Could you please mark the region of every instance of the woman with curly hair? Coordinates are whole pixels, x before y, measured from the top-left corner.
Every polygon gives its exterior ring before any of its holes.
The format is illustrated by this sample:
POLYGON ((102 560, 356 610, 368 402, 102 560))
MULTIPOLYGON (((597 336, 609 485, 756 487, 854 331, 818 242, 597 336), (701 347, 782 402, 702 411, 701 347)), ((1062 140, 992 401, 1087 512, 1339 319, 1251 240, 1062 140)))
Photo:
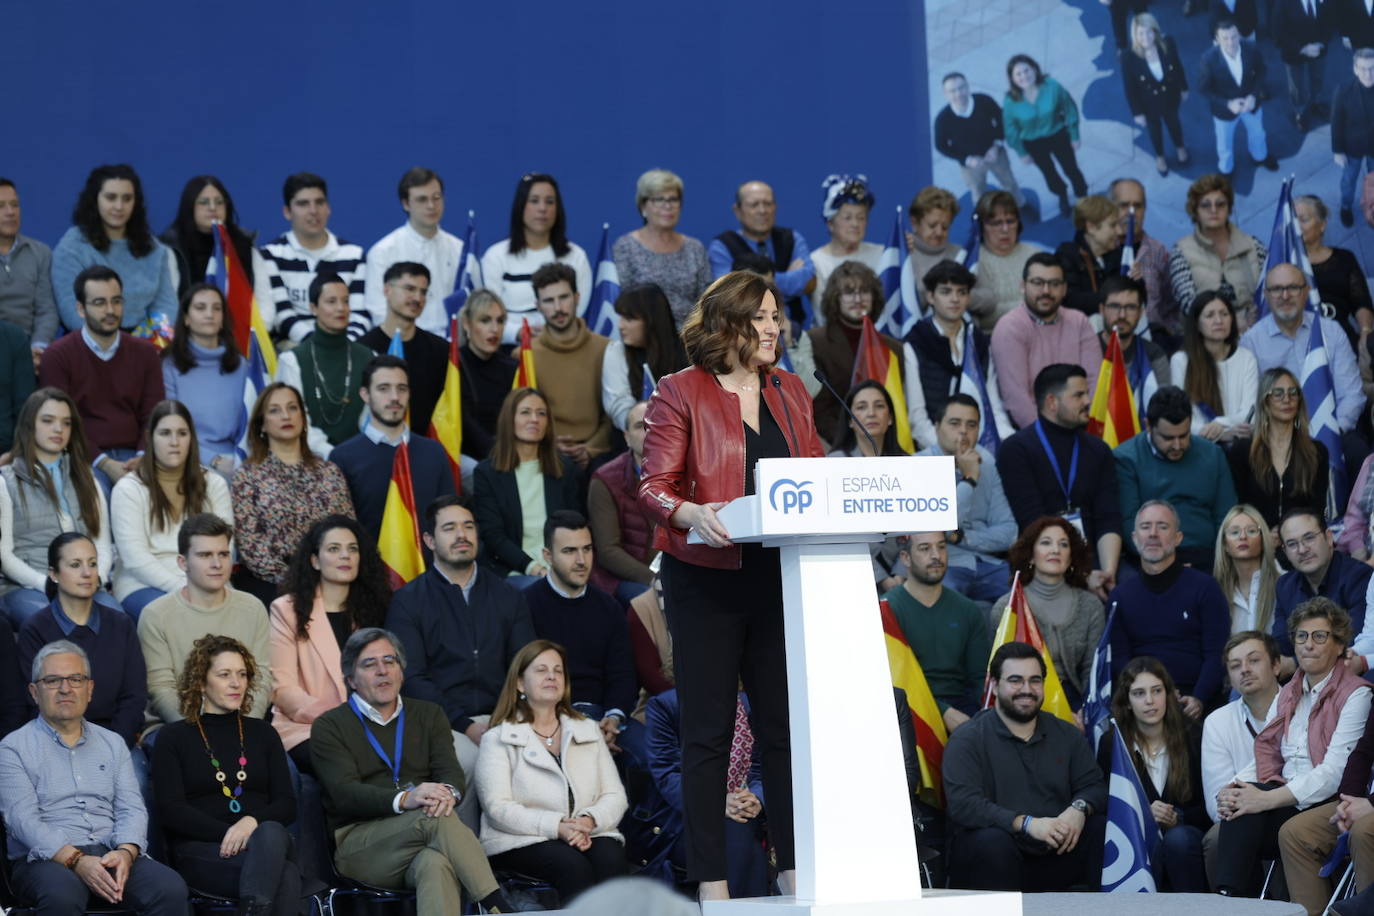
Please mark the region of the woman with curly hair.
POLYGON ((286 754, 275 731, 264 720, 251 716, 251 692, 259 669, 250 651, 236 639, 209 634, 196 640, 183 666, 177 685, 182 720, 162 727, 153 752, 153 779, 157 816, 168 837, 172 863, 192 888, 239 900, 239 914, 294 916, 299 910, 302 880, 293 842, 285 826, 296 819, 296 807, 286 754))
POLYGON ((373 538, 368 538, 353 518, 335 514, 317 521, 301 539, 285 578, 286 593, 271 603, 270 665, 273 678, 273 725, 299 771, 314 775, 309 748, 310 726, 318 715, 343 703, 348 697, 341 670, 341 651, 351 633, 361 628, 382 626, 392 594, 373 538))
POLYGON ((1240 229, 1232 219, 1235 202, 1234 188, 1226 175, 1211 173, 1200 177, 1189 187, 1184 208, 1194 225, 1194 231, 1178 240, 1171 251, 1169 269, 1174 299, 1181 304, 1194 303, 1199 290, 1217 290, 1229 295, 1235 304, 1238 330, 1242 334, 1258 319, 1254 293, 1262 278, 1267 257, 1267 248, 1260 240, 1240 229))
MULTIPOLYGON (((1071 706, 1078 710, 1088 683, 1095 650, 1106 624, 1103 603, 1086 588, 1092 564, 1086 541, 1072 524, 1060 517, 1041 517, 1029 525, 1009 550, 1008 561, 1014 573, 1019 572, 1028 604, 1042 635, 1071 706)), ((994 629, 1011 597, 1009 592, 994 604, 989 627, 994 629)))

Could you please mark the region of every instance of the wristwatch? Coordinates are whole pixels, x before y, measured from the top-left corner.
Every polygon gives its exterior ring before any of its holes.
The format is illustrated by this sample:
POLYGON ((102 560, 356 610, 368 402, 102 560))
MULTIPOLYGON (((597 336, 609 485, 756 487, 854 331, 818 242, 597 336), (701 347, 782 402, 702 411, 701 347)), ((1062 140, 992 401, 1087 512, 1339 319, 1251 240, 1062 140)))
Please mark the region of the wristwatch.
POLYGON ((1074 799, 1071 803, 1071 807, 1087 817, 1091 814, 1092 808, 1089 803, 1082 799, 1074 799))

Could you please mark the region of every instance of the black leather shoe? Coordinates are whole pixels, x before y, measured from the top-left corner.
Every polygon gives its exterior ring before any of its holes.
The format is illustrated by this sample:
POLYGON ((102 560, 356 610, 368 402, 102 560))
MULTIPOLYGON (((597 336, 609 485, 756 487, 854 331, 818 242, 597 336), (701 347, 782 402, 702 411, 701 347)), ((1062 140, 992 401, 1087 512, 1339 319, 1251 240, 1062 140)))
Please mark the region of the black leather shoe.
POLYGON ((1271 154, 1260 163, 1261 166, 1270 171, 1277 171, 1279 167, 1278 161, 1275 156, 1271 154))

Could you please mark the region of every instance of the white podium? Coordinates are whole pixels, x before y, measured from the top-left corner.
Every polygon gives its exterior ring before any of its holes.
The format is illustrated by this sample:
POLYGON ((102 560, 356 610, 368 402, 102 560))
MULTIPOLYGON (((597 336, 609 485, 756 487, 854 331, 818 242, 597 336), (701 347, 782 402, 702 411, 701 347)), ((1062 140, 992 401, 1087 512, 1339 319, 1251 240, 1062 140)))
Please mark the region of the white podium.
POLYGON ((920 913, 924 916, 1020 913, 1019 893, 922 892, 889 667, 877 603, 868 544, 890 533, 957 529, 953 459, 946 457, 764 459, 758 462, 756 496, 735 500, 718 513, 733 540, 780 547, 790 711, 797 877, 796 896, 704 902, 703 916, 797 916, 883 916, 920 913))

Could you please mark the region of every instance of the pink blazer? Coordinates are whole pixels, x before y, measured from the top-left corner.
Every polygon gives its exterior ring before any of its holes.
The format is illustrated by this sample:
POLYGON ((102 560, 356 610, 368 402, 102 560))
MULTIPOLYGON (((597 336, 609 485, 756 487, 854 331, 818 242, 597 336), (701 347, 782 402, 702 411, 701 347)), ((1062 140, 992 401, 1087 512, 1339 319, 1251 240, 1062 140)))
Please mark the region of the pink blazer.
POLYGON ((310 737, 311 724, 321 714, 342 704, 348 697, 342 676, 340 650, 318 593, 312 607, 307 639, 301 642, 297 637, 297 618, 292 597, 287 594, 276 599, 270 607, 270 666, 273 678, 273 723, 285 748, 289 750, 310 737))

